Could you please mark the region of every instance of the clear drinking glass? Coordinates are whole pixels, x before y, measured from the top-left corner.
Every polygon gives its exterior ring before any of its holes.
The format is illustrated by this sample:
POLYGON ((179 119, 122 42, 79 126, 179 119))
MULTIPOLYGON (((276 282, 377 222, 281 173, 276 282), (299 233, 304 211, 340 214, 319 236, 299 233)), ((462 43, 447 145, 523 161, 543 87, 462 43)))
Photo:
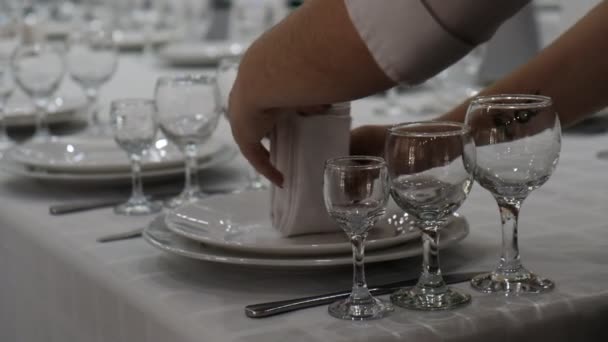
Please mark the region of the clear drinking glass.
POLYGON ((152 100, 140 99, 120 99, 112 102, 110 112, 110 120, 114 134, 115 140, 120 147, 127 152, 132 165, 132 194, 127 202, 116 207, 114 210, 117 214, 130 215, 144 215, 154 213, 160 211, 163 206, 159 203, 150 201, 144 196, 141 175, 141 164, 142 158, 148 151, 154 142, 158 128, 156 107, 152 100))
POLYGON ((52 139, 48 126, 47 119, 49 102, 59 87, 63 78, 65 71, 64 54, 62 50, 55 46, 43 43, 35 43, 37 44, 20 45, 14 52, 11 59, 11 65, 15 80, 19 86, 32 100, 37 110, 36 131, 32 139, 35 141, 45 142, 52 139))
POLYGON ((77 33, 71 36, 69 42, 69 49, 67 55, 67 63, 69 72, 72 79, 81 86, 87 98, 89 106, 88 127, 89 133, 98 134, 104 133, 99 117, 99 110, 98 106, 99 90, 103 84, 107 83, 115 73, 118 62, 118 50, 109 32, 102 30, 88 30, 86 31, 77 33))
POLYGON ((8 136, 7 131, 5 111, 6 105, 15 88, 15 86, 11 72, 10 61, 7 59, 0 57, 0 150, 4 150, 12 146, 12 142, 8 136))
POLYGON ((156 84, 155 99, 159 114, 159 121, 161 129, 167 138, 177 145, 185 156, 186 168, 185 188, 181 194, 165 203, 169 207, 176 207, 184 203, 192 202, 207 196, 200 188, 198 176, 198 169, 199 147, 211 137, 217 126, 221 112, 216 100, 215 76, 190 75, 174 77, 160 77, 156 84))
POLYGON ((442 310, 454 308, 469 302, 471 296, 445 285, 440 269, 438 251, 440 231, 455 211, 462 205, 470 191, 474 181, 473 174, 475 166, 475 146, 469 129, 461 123, 445 122, 418 122, 395 125, 389 131, 385 151, 391 182, 391 195, 399 207, 418 221, 422 233, 423 251, 423 264, 422 273, 416 286, 399 290, 391 296, 391 301, 396 305, 410 309, 425 310, 442 310))
MULTIPOLYGON (((237 75, 240 61, 240 57, 227 57, 222 59, 221 59, 216 73, 217 87, 217 101, 221 110, 226 117, 229 117, 228 108, 228 101, 231 89, 233 85, 237 75)), ((268 187, 258 172, 252 166, 248 164, 248 184, 245 188, 245 190, 260 190, 267 189, 268 187)))
POLYGON ((328 309, 330 315, 341 319, 354 320, 367 320, 381 318, 393 310, 392 305, 373 297, 368 290, 364 270, 364 254, 365 240, 369 231, 384 214, 389 195, 389 188, 387 167, 383 158, 363 156, 353 156, 330 159, 325 164, 323 188, 325 204, 329 214, 340 226, 348 236, 352 244, 353 256, 353 286, 351 295, 346 299, 331 304, 328 309))
POLYGON ((498 203, 502 225, 502 254, 497 268, 491 273, 475 277, 471 282, 473 287, 484 292, 527 293, 537 293, 550 290, 555 286, 552 281, 538 276, 527 270, 521 263, 518 244, 518 218, 522 203, 529 193, 543 185, 549 178, 556 167, 559 157, 561 145, 561 131, 559 119, 554 109, 550 98, 538 95, 499 95, 478 97, 470 103, 465 122, 470 126, 477 148, 476 180, 481 186, 490 191, 498 203))

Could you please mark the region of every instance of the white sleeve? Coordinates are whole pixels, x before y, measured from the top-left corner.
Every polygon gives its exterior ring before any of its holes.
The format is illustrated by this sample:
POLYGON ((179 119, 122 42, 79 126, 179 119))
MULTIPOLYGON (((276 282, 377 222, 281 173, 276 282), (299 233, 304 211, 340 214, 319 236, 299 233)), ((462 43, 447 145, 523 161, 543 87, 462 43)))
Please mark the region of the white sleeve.
POLYGON ((358 0, 344 0, 351 20, 377 63, 390 78, 396 81, 411 84, 420 83, 452 64, 466 54, 476 45, 489 39, 504 20, 511 17, 530 0, 358 0))

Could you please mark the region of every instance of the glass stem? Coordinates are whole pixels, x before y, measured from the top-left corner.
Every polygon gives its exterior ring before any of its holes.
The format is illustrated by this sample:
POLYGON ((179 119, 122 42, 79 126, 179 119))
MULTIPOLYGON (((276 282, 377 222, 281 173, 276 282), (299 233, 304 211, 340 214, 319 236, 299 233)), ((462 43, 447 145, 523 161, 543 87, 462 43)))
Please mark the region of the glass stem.
POLYGON ((353 284, 351 298, 355 303, 359 303, 369 301, 372 297, 368 289, 365 276, 364 263, 364 253, 365 241, 367 237, 367 233, 362 234, 354 234, 350 236, 353 254, 353 284))
POLYGON ((5 106, 6 102, 4 99, 0 98, 0 142, 8 142, 11 140, 10 139, 7 132, 7 128, 5 112, 5 106))
POLYGON ((131 154, 130 156, 132 171, 132 195, 130 201, 133 202, 145 202, 145 197, 143 193, 143 185, 141 175, 141 156, 136 154, 131 154))
POLYGON ((390 108, 398 108, 399 106, 398 100, 399 98, 397 87, 398 86, 396 86, 386 91, 388 92, 386 94, 386 99, 387 107, 390 108))
POLYGON ((98 128, 100 123, 99 117, 98 106, 98 89, 94 88, 87 88, 85 91, 89 107, 89 114, 88 121, 91 128, 98 128))
POLYGON ((192 196, 197 195, 200 191, 200 187, 198 175, 198 148, 197 144, 193 143, 187 143, 184 147, 185 160, 186 164, 185 171, 185 186, 184 193, 188 196, 192 196))
POLYGON ((40 137, 50 137, 50 133, 47 120, 48 110, 47 106, 47 102, 43 100, 38 100, 35 104, 37 113, 36 116, 36 135, 40 137))
POLYGON ((514 273, 520 271, 522 268, 519 251, 518 242, 518 221, 519 213, 523 199, 497 197, 496 200, 498 204, 500 212, 502 227, 502 251, 497 273, 514 273))
POLYGON ((423 294, 440 294, 446 291, 447 287, 443 279, 440 267, 439 254, 439 224, 435 223, 428 223, 422 231, 423 251, 423 262, 422 273, 418 282, 417 287, 423 294))

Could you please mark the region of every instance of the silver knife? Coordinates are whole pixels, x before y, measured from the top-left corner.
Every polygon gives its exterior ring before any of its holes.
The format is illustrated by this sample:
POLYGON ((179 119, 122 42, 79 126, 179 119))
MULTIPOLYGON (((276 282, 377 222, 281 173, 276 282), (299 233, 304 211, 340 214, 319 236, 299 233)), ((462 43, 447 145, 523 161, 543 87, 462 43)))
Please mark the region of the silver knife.
POLYGON ((96 242, 102 243, 118 241, 136 238, 142 236, 144 229, 145 228, 137 228, 129 231, 110 234, 97 238, 96 242))
MULTIPOLYGON (((346 290, 338 292, 294 299, 249 305, 245 307, 245 313, 247 317, 254 318, 263 318, 294 311, 302 309, 331 304, 337 300, 347 298, 350 294, 350 290, 346 290)), ((375 296, 384 295, 392 293, 403 287, 413 286, 417 284, 418 278, 371 287, 369 289, 371 294, 375 296)), ((444 281, 448 284, 454 284, 468 281, 478 274, 485 273, 482 271, 477 272, 471 272, 455 273, 443 275, 444 281)))

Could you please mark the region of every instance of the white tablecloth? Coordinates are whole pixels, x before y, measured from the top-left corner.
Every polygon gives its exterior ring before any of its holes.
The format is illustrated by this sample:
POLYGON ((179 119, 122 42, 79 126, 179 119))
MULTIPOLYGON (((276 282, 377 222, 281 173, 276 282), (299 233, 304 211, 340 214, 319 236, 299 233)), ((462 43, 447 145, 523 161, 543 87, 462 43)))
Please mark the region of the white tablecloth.
MULTIPOLYGON (((283 299, 349 288, 351 279, 350 268, 301 272, 258 270, 199 262, 166 255, 139 239, 105 244, 96 244, 95 237, 144 225, 150 218, 117 217, 108 209, 63 216, 48 216, 48 205, 65 200, 89 198, 115 192, 113 189, 66 188, 0 175, 0 341, 147 341, 151 342, 230 341, 469 341, 506 340, 563 341, 607 341, 608 331, 603 326, 608 320, 608 230, 607 215, 608 162, 595 159, 596 151, 608 147, 608 136, 565 136, 561 160, 556 172, 548 183, 530 196, 523 206, 520 228, 520 244, 524 263, 531 269, 556 281, 558 287, 550 294, 515 297, 478 294, 465 283, 457 286, 473 294, 472 304, 456 311, 429 313, 398 309, 389 318, 365 323, 354 323, 331 318, 323 307, 257 320, 246 318, 242 310, 246 304, 283 299)), ((490 270, 499 257, 500 239, 498 211, 491 196, 477 185, 460 212, 466 216, 471 226, 470 236, 458 246, 442 252, 442 264, 445 271, 490 270)), ((124 96, 151 96, 156 75, 177 72, 151 66, 132 56, 122 58, 119 74, 104 91, 104 99, 124 96)), ((417 276, 421 259, 415 258, 368 267, 369 283, 379 283, 417 276)), ((238 160, 203 175, 206 186, 222 186, 243 181, 243 160, 238 160)), ((420 119, 414 116, 397 119, 381 119, 370 113, 379 100, 373 99, 354 103, 355 123, 420 119)), ((224 122, 217 134, 229 135, 224 122)))

